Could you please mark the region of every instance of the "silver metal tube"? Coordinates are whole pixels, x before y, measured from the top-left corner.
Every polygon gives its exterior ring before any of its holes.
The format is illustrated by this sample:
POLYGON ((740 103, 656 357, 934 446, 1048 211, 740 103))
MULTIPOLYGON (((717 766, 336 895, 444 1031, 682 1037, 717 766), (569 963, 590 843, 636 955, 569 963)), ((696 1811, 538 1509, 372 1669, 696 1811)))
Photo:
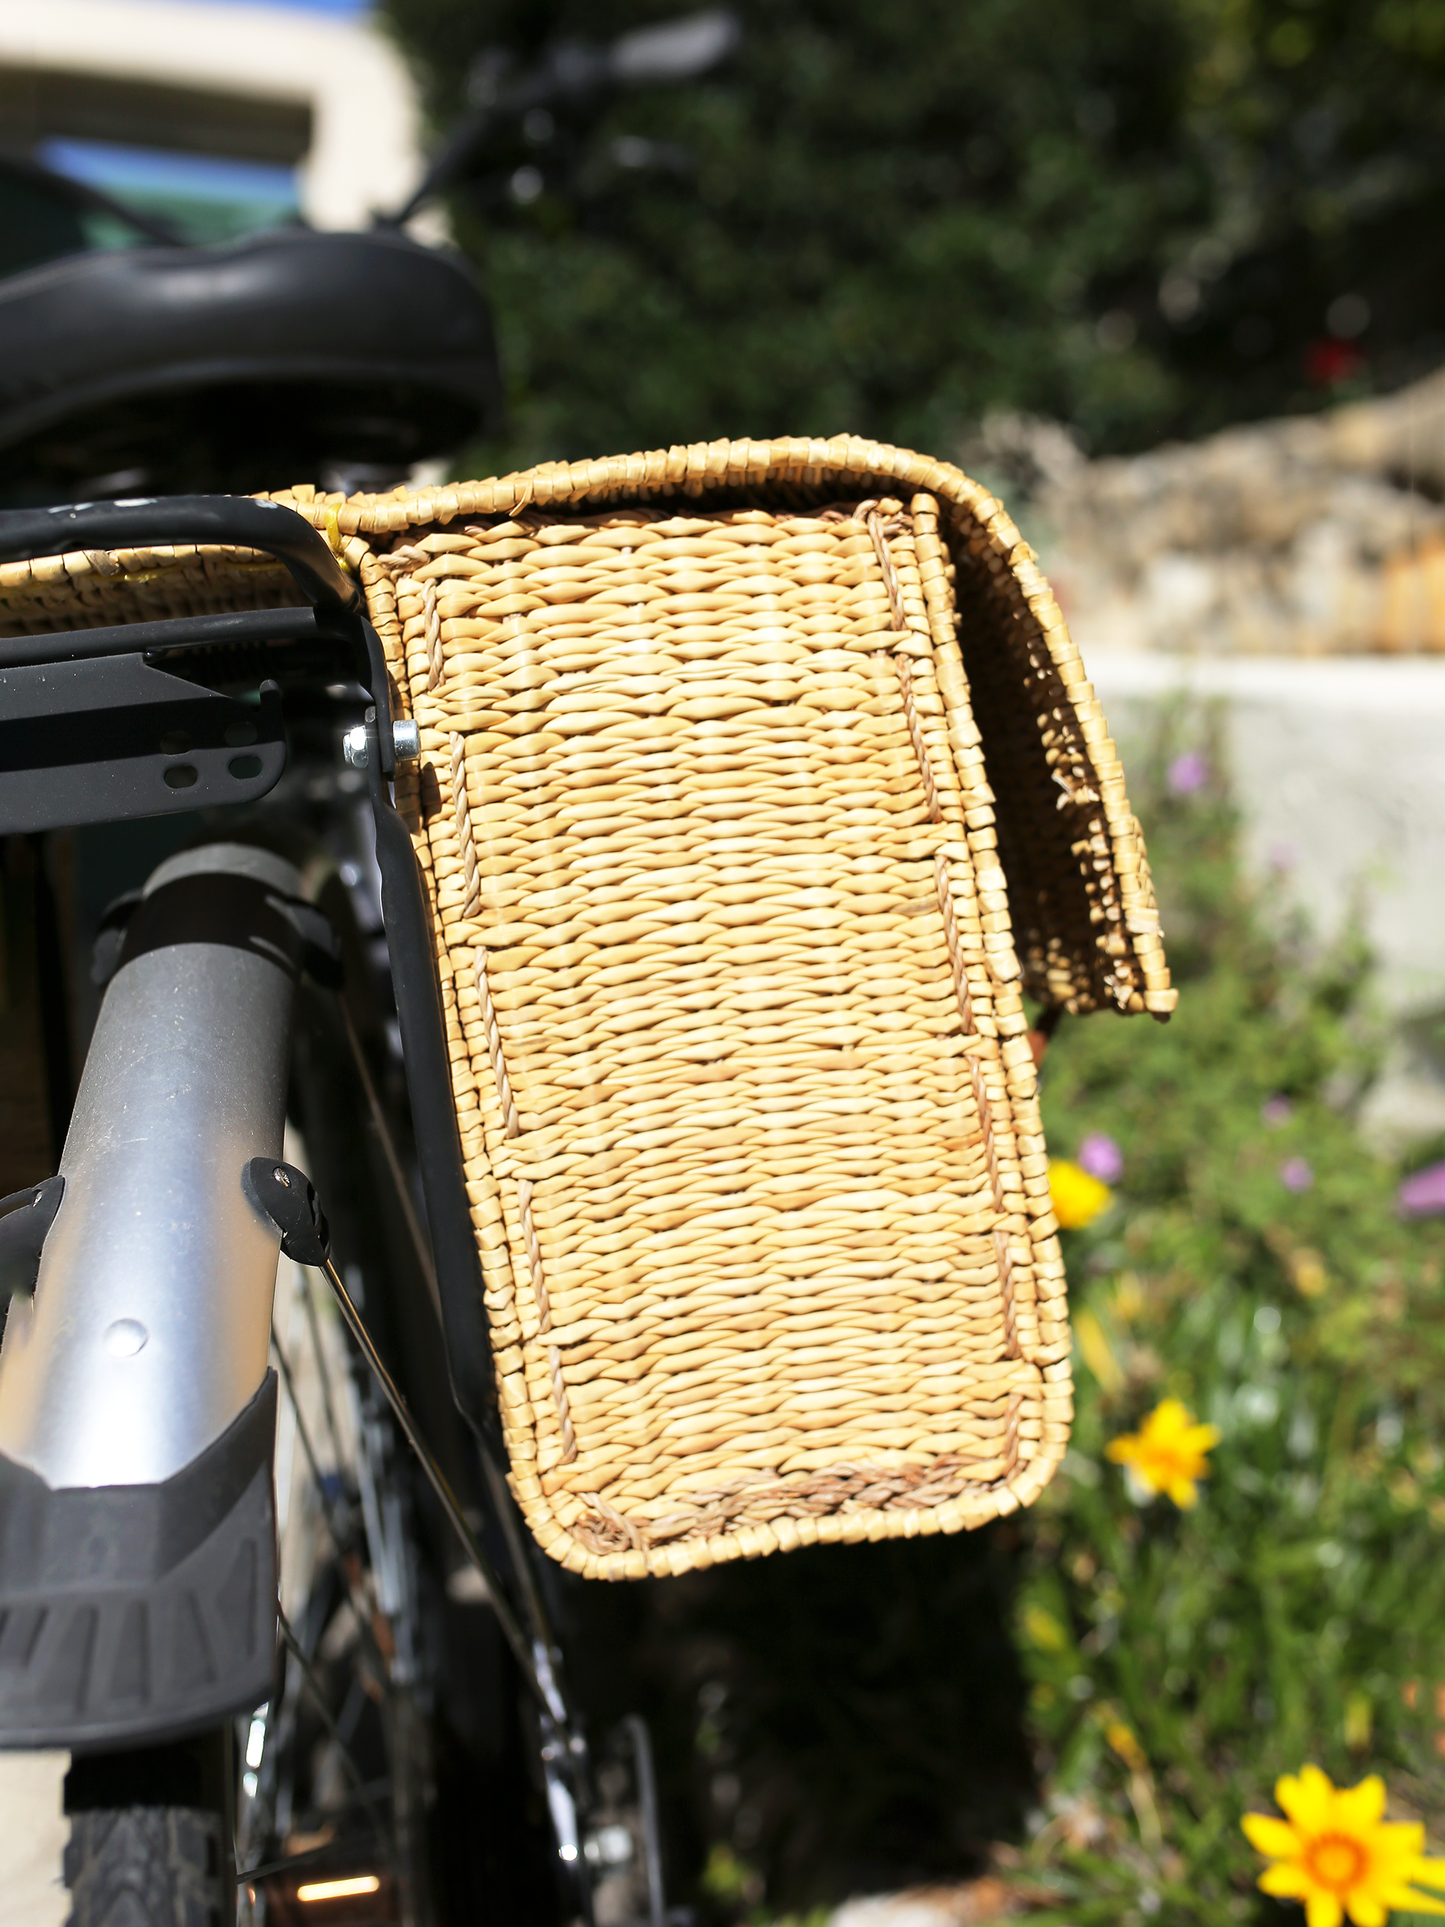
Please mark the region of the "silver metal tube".
MULTIPOLYGON (((220 917, 213 939, 159 943, 125 960, 106 990, 63 1153, 64 1199, 45 1245, 34 1299, 11 1302, 0 1357, 0 1451, 36 1472, 52 1487, 97 1487, 162 1482, 195 1459, 252 1400, 266 1371, 279 1234, 242 1192, 241 1171, 250 1158, 282 1154, 295 964, 263 934, 250 938, 242 915, 220 917)), ((291 865, 263 850, 218 843, 173 858, 152 874, 145 896, 183 879, 222 874, 262 884, 283 898, 302 895, 301 879, 291 865)))

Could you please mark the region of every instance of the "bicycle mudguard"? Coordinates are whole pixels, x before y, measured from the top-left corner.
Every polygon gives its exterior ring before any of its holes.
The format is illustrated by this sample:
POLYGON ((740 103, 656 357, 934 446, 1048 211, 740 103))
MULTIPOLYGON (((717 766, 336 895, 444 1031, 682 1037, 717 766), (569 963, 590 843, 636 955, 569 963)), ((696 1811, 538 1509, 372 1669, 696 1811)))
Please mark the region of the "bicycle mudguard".
POLYGON ((241 1187, 247 1161, 282 1152, 294 984, 319 936, 292 866, 261 849, 215 843, 170 859, 155 872, 129 918, 97 1022, 60 1165, 64 1193, 41 1242, 32 1292, 19 1264, 0 1354, 0 1745, 106 1745, 188 1731, 265 1699, 271 1681, 276 1561, 271 1471, 276 1396, 267 1353, 279 1236, 241 1187))
POLYGON ((217 1440, 181 1471, 160 1483, 55 1489, 26 1467, 0 1454, 0 1746, 85 1748, 163 1739, 202 1729, 269 1696, 273 1671, 276 1540, 271 1470, 278 1394, 275 1372, 268 1372, 255 1396, 217 1440))

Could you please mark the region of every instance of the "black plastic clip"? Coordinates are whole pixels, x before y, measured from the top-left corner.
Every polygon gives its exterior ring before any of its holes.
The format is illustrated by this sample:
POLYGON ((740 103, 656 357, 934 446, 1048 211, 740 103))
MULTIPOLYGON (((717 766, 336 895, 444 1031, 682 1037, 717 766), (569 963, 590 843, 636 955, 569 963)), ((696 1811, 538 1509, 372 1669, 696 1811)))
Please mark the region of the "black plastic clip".
POLYGON ((57 1175, 0 1200, 0 1308, 16 1295, 31 1296, 34 1291, 44 1242, 58 1212, 65 1188, 65 1177, 57 1175))
POLYGON ((282 1253, 302 1265, 323 1267, 330 1256, 329 1226, 314 1185, 300 1169, 275 1159, 254 1158, 243 1168, 242 1184, 249 1197, 280 1231, 282 1253))
POLYGON ((98 988, 105 988, 118 967, 130 920, 143 900, 143 891, 136 889, 124 893, 111 901, 103 910, 92 948, 91 981, 98 988))

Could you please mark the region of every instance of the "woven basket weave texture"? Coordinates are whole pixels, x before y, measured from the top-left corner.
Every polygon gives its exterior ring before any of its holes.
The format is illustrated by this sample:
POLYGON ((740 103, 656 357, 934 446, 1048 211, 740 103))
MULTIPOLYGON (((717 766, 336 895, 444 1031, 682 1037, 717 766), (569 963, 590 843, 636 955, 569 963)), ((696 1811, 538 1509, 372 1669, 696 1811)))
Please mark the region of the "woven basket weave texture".
MULTIPOLYGON (((997 503, 955 469, 906 452, 846 439, 707 445, 351 502, 286 490, 358 573, 424 753, 397 781, 432 895, 452 1070, 514 1488, 534 1533, 553 1557, 592 1577, 642 1577, 807 1543, 957 1531, 1031 1501, 1063 1456, 1071 1402, 1064 1288, 1022 993, 1077 1011, 1173 1008, 1142 840, 1098 706, 1032 552, 997 503)), ((274 600, 270 573, 237 556, 179 552, 0 569, 0 626, 26 628, 117 618, 115 598, 217 607, 229 576, 257 602, 274 600)))
POLYGON ((1171 1009, 1143 847, 1096 707, 1033 561, 999 510, 953 470, 854 444, 830 464, 809 443, 625 458, 341 509, 372 552, 362 578, 424 754, 412 804, 434 902, 462 1132, 514 1485, 535 1534, 552 1555, 589 1576, 641 1577, 807 1543, 956 1530, 1030 1501, 1063 1455, 1071 1406, 1065 1300, 1022 989, 1073 1008, 1171 1009))

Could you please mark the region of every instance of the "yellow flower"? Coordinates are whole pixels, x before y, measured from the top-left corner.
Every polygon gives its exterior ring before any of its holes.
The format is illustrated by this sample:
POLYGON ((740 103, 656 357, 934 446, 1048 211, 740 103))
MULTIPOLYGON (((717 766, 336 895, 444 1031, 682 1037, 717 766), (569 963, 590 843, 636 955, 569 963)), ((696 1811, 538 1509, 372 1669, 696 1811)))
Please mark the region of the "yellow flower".
POLYGON ((1445 1915, 1445 1904, 1413 1889, 1412 1881, 1445 1890, 1445 1861, 1425 1857, 1423 1825, 1382 1822, 1386 1796, 1383 1780, 1373 1775, 1351 1789, 1337 1789, 1322 1770, 1307 1764, 1298 1776, 1284 1775, 1274 1791, 1287 1820, 1247 1813, 1241 1823, 1249 1841, 1273 1862, 1259 1877, 1258 1886, 1268 1894, 1304 1902, 1308 1927, 1340 1927, 1345 1914, 1356 1927, 1382 1927, 1391 1909, 1445 1915))
POLYGON ((1182 1401, 1168 1397, 1150 1414, 1139 1433, 1122 1436, 1107 1445, 1106 1454, 1111 1461, 1126 1465, 1152 1493, 1166 1493, 1178 1507, 1188 1509, 1197 1502, 1197 1481, 1209 1475, 1206 1453, 1217 1443, 1220 1435, 1214 1426, 1196 1424, 1182 1401))
POLYGON ((1111 1188, 1069 1159, 1050 1159, 1048 1169, 1052 1206, 1059 1223, 1064 1229, 1084 1228, 1107 1209, 1114 1197, 1111 1188))
POLYGON ((1104 1735, 1107 1743, 1133 1773, 1147 1772, 1148 1761, 1133 1730, 1120 1720, 1114 1719, 1105 1726, 1104 1735))
POLYGON ((1023 1621, 1025 1635, 1033 1645, 1045 1652, 1056 1653, 1065 1651, 1069 1644, 1068 1635, 1055 1618, 1042 1607, 1034 1604, 1026 1608, 1023 1621))

